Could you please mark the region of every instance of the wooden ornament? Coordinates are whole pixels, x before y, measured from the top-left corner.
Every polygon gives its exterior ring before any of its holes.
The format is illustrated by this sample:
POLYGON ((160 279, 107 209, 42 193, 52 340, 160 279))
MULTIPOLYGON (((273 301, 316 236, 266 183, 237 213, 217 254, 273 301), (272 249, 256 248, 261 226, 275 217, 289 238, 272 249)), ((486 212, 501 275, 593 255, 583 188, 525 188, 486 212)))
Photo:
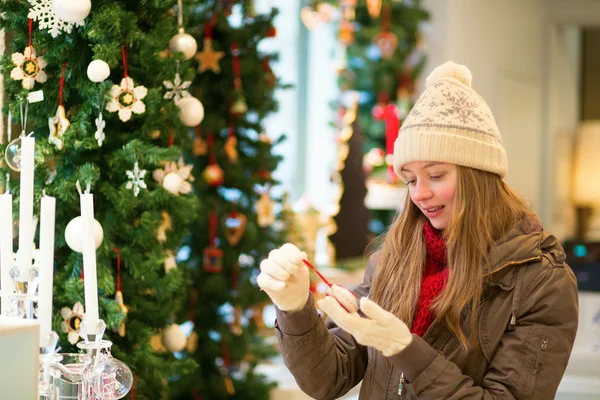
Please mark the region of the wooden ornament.
POLYGON ((230 161, 234 163, 238 161, 237 143, 237 139, 233 136, 229 136, 224 146, 224 150, 229 160, 230 161))
POLYGON ((202 156, 207 154, 208 148, 206 141, 201 137, 197 137, 194 139, 193 146, 193 155, 198 156, 202 156))
POLYGON ((220 248, 216 247, 209 247, 203 250, 203 271, 211 273, 219 273, 222 271, 223 259, 223 252, 220 248))
POLYGON ((125 320, 127 316, 128 312, 128 310, 127 306, 125 306, 122 293, 119 289, 116 293, 115 298, 121 309, 121 311, 125 316, 125 317, 118 330, 118 332, 121 337, 124 337, 126 333, 125 320))
POLYGON ((231 246, 236 246, 240 241, 245 231, 247 222, 247 218, 244 214, 234 211, 228 215, 224 217, 223 222, 225 229, 225 237, 228 242, 231 246))

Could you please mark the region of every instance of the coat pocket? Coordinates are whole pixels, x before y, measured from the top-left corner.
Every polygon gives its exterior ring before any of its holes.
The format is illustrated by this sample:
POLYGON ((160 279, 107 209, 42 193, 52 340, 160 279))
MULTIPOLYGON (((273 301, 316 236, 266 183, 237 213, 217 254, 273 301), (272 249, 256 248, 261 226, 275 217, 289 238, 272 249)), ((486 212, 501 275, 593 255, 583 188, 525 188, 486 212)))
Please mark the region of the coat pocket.
POLYGON ((545 359, 545 355, 550 344, 550 338, 544 335, 544 330, 537 326, 528 327, 530 331, 527 336, 521 359, 521 367, 519 375, 519 382, 523 392, 529 394, 533 392, 536 386, 538 378, 538 374, 542 367, 545 359))

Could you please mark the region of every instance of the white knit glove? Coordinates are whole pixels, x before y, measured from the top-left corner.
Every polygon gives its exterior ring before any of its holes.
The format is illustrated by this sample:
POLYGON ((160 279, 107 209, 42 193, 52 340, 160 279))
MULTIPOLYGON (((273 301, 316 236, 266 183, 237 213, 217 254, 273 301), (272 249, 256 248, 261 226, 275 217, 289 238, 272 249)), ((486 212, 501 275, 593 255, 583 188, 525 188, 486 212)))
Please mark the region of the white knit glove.
POLYGON ((412 335, 406 324, 390 312, 386 311, 370 300, 365 297, 360 298, 360 308, 368 318, 363 318, 357 313, 348 313, 332 296, 328 296, 318 301, 319 308, 327 314, 339 327, 352 335, 359 344, 377 349, 386 357, 392 356, 403 350, 412 341, 412 335))
POLYGON ((268 258, 262 261, 260 267, 261 272, 257 278, 257 282, 260 288, 268 294, 273 302, 280 310, 292 312, 301 310, 306 305, 309 294, 309 273, 308 268, 304 265, 302 260, 307 258, 306 254, 290 243, 286 243, 281 247, 270 252, 268 258))

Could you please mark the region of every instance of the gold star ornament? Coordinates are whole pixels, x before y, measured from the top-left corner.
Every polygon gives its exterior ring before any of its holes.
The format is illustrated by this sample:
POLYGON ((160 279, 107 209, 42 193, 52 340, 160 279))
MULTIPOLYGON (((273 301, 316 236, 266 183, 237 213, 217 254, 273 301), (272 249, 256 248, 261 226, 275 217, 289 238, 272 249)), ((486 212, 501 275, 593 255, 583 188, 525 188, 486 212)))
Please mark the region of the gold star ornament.
POLYGON ((62 137, 70 125, 70 121, 66 118, 64 106, 59 105, 56 112, 55 116, 48 119, 50 135, 49 133, 49 141, 55 145, 58 150, 62 150, 64 145, 62 137))
POLYGON ((220 51, 215 51, 212 47, 212 38, 204 38, 202 51, 196 54, 195 58, 199 63, 198 72, 204 72, 209 69, 216 73, 220 73, 221 69, 219 64, 219 60, 224 56, 224 52, 220 51))

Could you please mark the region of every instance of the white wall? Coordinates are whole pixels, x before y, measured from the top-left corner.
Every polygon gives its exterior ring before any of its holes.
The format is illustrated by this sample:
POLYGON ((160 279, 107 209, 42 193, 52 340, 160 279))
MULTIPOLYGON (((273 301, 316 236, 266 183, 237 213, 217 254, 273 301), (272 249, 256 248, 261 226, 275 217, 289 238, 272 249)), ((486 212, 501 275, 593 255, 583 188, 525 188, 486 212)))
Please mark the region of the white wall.
POLYGON ((547 80, 546 133, 544 142, 545 152, 543 184, 544 203, 546 214, 549 218, 549 224, 548 229, 560 239, 564 239, 571 235, 574 225, 574 209, 570 199, 573 138, 579 121, 580 99, 579 93, 580 71, 580 29, 572 26, 563 26, 548 22, 546 40, 548 73, 547 80))
POLYGON ((429 62, 426 74, 439 64, 449 59, 467 65, 473 73, 473 88, 486 99, 496 118, 508 155, 508 173, 506 181, 531 202, 534 209, 541 217, 546 226, 552 225, 554 204, 551 200, 555 188, 551 183, 555 177, 551 154, 554 150, 554 136, 573 127, 577 107, 574 65, 568 59, 572 54, 573 37, 566 39, 549 18, 545 2, 541 0, 514 0, 492 1, 468 0, 425 0, 424 5, 432 12, 432 20, 427 30, 429 62), (564 99, 558 98, 558 93, 565 93, 564 99), (549 63, 558 65, 550 68, 549 63))

